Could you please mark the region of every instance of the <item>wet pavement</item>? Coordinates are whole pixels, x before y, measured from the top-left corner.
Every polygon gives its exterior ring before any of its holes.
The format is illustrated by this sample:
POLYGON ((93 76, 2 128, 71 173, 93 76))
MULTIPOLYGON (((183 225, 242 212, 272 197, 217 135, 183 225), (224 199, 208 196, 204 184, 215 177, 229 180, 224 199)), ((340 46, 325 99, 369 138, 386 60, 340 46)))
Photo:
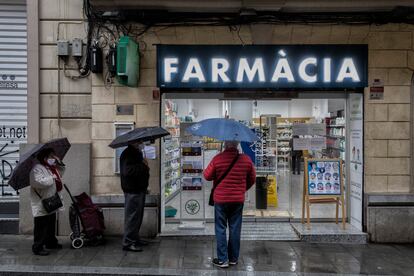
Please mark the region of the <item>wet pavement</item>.
POLYGON ((172 275, 330 275, 335 274, 358 275, 414 275, 414 245, 392 245, 370 244, 361 245, 349 244, 321 244, 298 242, 259 241, 242 241, 240 263, 226 270, 213 267, 211 261, 215 248, 215 241, 208 238, 198 239, 192 238, 184 239, 162 238, 152 240, 148 246, 144 247, 144 252, 138 253, 124 252, 121 248, 121 237, 115 237, 109 238, 105 246, 89 247, 76 250, 71 248, 67 237, 61 237, 60 242, 64 244, 64 249, 57 251, 52 251, 51 255, 46 257, 35 256, 31 254, 32 236, 0 235, 0 275, 57 275, 172 275))

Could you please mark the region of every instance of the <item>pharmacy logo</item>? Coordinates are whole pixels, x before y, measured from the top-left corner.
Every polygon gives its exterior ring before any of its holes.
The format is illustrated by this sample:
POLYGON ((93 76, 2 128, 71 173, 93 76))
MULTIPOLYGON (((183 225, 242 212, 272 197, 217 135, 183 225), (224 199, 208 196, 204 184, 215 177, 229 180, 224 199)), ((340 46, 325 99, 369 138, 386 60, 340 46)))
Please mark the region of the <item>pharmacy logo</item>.
POLYGON ((193 199, 189 200, 185 203, 185 208, 186 212, 190 215, 194 215, 198 213, 200 210, 200 205, 198 201, 193 199))

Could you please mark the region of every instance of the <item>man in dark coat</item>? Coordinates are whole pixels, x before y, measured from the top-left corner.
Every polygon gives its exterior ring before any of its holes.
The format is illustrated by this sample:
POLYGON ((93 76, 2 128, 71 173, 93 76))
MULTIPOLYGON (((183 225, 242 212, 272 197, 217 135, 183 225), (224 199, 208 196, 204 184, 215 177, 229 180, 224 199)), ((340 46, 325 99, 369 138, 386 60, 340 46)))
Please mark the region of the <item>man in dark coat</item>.
POLYGON ((142 150, 144 145, 141 143, 139 144, 129 145, 122 153, 120 157, 120 168, 121 184, 125 197, 125 220, 123 242, 123 250, 137 252, 143 251, 142 250, 141 246, 146 245, 147 243, 139 239, 139 232, 142 222, 144 213, 145 199, 149 182, 149 169, 147 161, 143 156, 142 150))

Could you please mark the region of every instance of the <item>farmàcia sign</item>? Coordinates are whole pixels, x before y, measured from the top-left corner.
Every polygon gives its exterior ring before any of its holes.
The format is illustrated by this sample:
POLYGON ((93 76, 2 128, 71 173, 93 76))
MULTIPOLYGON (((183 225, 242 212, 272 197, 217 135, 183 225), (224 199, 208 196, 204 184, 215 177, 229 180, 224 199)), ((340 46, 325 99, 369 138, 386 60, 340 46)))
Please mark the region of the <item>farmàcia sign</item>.
POLYGON ((157 45, 157 86, 166 89, 295 89, 352 89, 367 87, 368 61, 368 45, 232 45, 157 45))

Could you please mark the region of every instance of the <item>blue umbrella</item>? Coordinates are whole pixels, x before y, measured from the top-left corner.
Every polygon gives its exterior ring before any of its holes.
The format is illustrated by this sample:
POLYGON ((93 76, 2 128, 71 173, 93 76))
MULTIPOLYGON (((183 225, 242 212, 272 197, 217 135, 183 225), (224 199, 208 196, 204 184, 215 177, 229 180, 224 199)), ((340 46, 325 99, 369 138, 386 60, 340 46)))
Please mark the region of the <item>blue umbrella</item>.
POLYGON ((187 128, 187 131, 193 135, 198 136, 205 136, 217 139, 223 141, 234 141, 253 142, 259 139, 254 132, 244 125, 232 119, 216 118, 211 119, 206 119, 192 125, 191 127, 187 128))

